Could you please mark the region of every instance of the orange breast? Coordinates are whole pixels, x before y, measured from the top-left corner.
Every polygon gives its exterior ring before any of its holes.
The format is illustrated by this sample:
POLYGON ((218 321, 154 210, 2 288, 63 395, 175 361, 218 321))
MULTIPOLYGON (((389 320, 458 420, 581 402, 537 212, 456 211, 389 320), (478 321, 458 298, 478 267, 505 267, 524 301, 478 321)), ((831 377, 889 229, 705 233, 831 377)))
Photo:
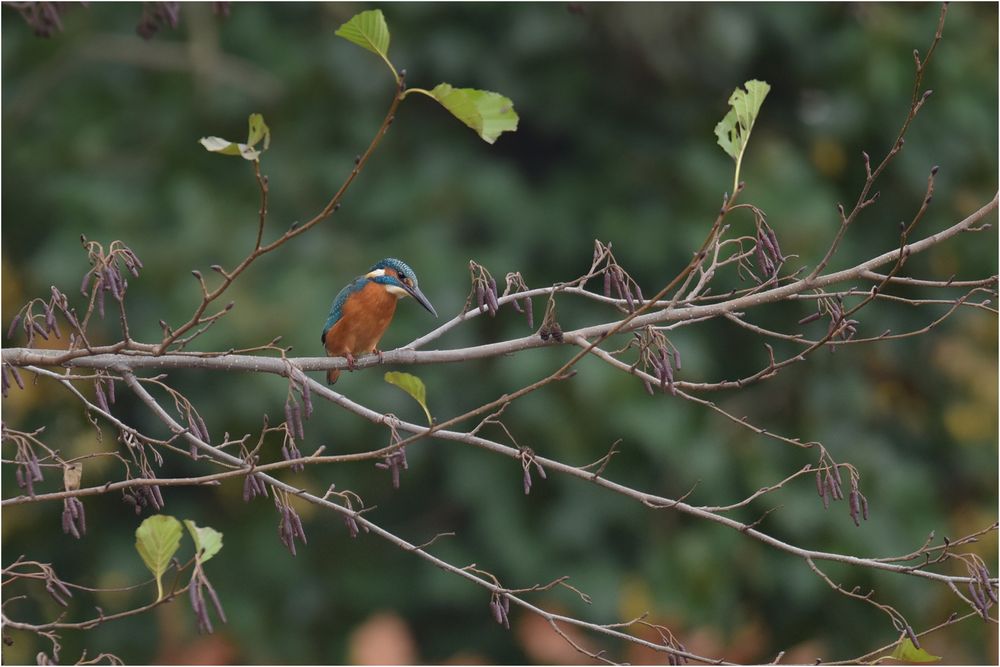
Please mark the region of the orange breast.
POLYGON ((359 355, 373 352, 393 318, 398 299, 376 283, 369 283, 359 291, 349 297, 343 306, 342 318, 327 332, 324 343, 329 356, 359 355))

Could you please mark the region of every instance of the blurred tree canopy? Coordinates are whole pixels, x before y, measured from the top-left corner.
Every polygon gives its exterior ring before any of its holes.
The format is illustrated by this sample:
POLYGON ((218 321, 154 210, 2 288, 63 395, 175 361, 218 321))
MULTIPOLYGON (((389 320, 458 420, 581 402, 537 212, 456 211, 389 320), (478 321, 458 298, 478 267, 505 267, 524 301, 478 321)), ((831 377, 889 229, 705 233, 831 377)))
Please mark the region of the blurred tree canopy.
MULTIPOLYGON (((731 185, 732 165, 712 132, 734 87, 756 77, 773 86, 743 165, 744 199, 763 208, 787 251, 814 266, 837 228, 836 202, 852 202, 864 178, 860 151, 880 156, 889 148, 910 104, 914 48, 926 49, 936 24, 938 5, 860 4, 402 4, 383 5, 393 36, 393 59, 414 86, 442 82, 500 91, 514 100, 521 126, 488 146, 429 99, 408 99, 339 213, 255 266, 232 287, 233 313, 199 341, 199 350, 252 347, 279 335, 296 355, 320 356, 319 331, 336 290, 383 256, 407 260, 442 317, 458 313, 469 291, 468 260, 475 259, 498 276, 519 270, 532 288, 576 277, 588 268, 595 238, 607 242, 647 293, 655 292, 689 260, 731 185)), ((40 40, 9 6, 2 13, 2 326, 22 303, 56 285, 72 296, 87 265, 78 237, 126 241, 146 263, 146 273, 129 288, 134 337, 158 341, 160 320, 184 322, 200 299, 191 271, 242 259, 256 235, 258 193, 250 165, 208 153, 196 143, 203 135, 242 136, 249 112, 262 112, 273 135, 262 169, 270 177, 270 236, 312 216, 329 199, 375 131, 394 91, 384 65, 332 35, 362 4, 238 3, 222 21, 207 4, 183 4, 179 26, 144 41, 134 34, 141 5, 96 3, 64 12, 61 32, 40 40)), ((798 661, 853 656, 897 638, 878 611, 833 594, 802 562, 714 525, 647 508, 571 479, 549 479, 524 497, 517 464, 436 440, 412 447, 401 490, 369 464, 307 470, 297 479, 314 488, 351 488, 377 507, 372 518, 418 544, 442 530, 458 533, 433 549, 454 564, 478 563, 512 585, 527 587, 563 575, 594 598, 592 606, 559 589, 539 597, 549 606, 608 623, 649 612, 693 649, 746 661, 770 660, 781 649, 798 661)), ((200 639, 186 601, 63 638, 65 659, 110 650, 129 662, 337 663, 363 660, 374 643, 389 642, 410 662, 561 662, 581 659, 534 619, 517 614, 511 635, 491 621, 485 593, 371 537, 350 540, 340 520, 301 508, 310 542, 293 560, 274 535, 277 518, 268 499, 242 503, 238 481, 216 487, 164 491, 168 511, 223 531, 226 547, 208 566, 230 622, 200 639)), ((916 549, 930 530, 957 537, 997 520, 997 333, 995 317, 961 311, 929 336, 825 352, 757 387, 717 397, 724 407, 771 430, 819 441, 861 470, 873 517, 858 530, 840 505, 823 513, 811 484, 794 484, 738 516, 752 522, 767 506, 782 505, 761 527, 776 537, 816 548, 883 557, 916 549)), ((734 502, 811 461, 804 453, 778 447, 706 411, 644 392, 641 383, 584 359, 578 376, 512 406, 505 416, 520 444, 577 466, 600 458, 617 437, 624 442, 607 475, 623 483, 677 497, 695 485, 694 504, 734 502)), ((882 198, 849 232, 836 264, 892 248, 922 199, 929 168, 940 164, 933 207, 916 231, 919 237, 952 223, 989 201, 997 186, 997 4, 954 4, 925 85, 934 91, 880 187, 882 198)), ((60 533, 57 503, 3 510, 3 564, 23 553, 51 562, 63 578, 91 586, 128 586, 147 577, 132 545, 139 518, 114 494, 86 499, 91 530, 81 542, 60 533)), ((434 415, 455 415, 553 371, 572 353, 553 347, 512 357, 421 369, 434 415)), ((170 375, 218 432, 254 432, 262 413, 279 415, 287 386, 280 378, 177 371, 170 375)), ((684 351, 687 377, 730 378, 766 364, 766 351, 748 331, 718 323, 671 338, 684 351)), ((95 449, 95 432, 66 396, 30 387, 4 401, 4 420, 32 428, 47 422, 46 438, 73 455, 95 449)), ((906 264, 909 274, 940 279, 997 273, 995 237, 962 237, 906 264)), ((875 588, 921 628, 943 620, 955 603, 949 591, 886 573, 849 583, 875 588)), ((384 431, 330 408, 314 415, 305 447, 343 453, 382 444, 384 431)), ((925 640, 929 651, 953 663, 996 661, 996 628, 974 620, 925 640)), ((385 411, 420 422, 419 408, 372 370, 343 376, 337 389, 385 411)), ((523 319, 507 311, 456 330, 440 346, 465 346, 529 333, 523 319)), ((881 303, 861 318, 867 335, 918 328, 941 313, 881 303)), ((382 346, 391 350, 430 328, 426 313, 402 306, 382 346)), ((17 632, 4 660, 27 662, 46 645, 17 632)), ((97 596, 106 614, 142 603, 145 590, 97 596)), ((785 304, 768 309, 762 325, 794 322, 813 306, 785 304)), ((593 307, 567 300, 559 306, 564 328, 585 323, 593 307)), ((995 532, 978 545, 988 563, 998 559, 995 532)), ((154 423, 142 404, 121 404, 139 423, 154 423)), ((29 599, 40 617, 55 617, 52 600, 29 599)), ((630 648, 621 658, 639 663, 652 657, 630 648)), ((96 462, 84 474, 110 474, 96 462)))

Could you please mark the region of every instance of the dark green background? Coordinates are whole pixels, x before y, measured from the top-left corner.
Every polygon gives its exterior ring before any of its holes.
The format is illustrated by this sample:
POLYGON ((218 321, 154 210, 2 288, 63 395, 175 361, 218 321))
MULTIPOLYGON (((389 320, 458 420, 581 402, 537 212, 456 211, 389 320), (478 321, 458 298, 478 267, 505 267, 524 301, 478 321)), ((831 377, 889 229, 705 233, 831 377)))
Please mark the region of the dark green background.
MULTIPOLYGON (((392 35, 391 57, 414 87, 446 82, 499 91, 515 100, 521 127, 489 147, 426 97, 407 98, 386 138, 332 219, 253 266, 229 292, 237 307, 196 346, 203 351, 259 345, 278 335, 300 355, 319 355, 318 334, 335 291, 379 258, 397 255, 411 264, 441 316, 457 314, 469 290, 467 262, 475 258, 499 278, 518 270, 533 288, 578 276, 589 267, 594 237, 613 244, 616 256, 649 295, 675 275, 703 237, 732 181, 732 164, 712 135, 734 87, 753 77, 773 85, 744 162, 745 200, 764 208, 786 251, 813 266, 837 228, 836 202, 853 203, 863 178, 861 149, 879 158, 889 147, 910 103, 914 47, 925 52, 937 21, 938 5, 824 4, 584 5, 581 13, 555 4, 383 5, 392 35)), ((203 135, 243 137, 249 112, 263 112, 274 137, 262 165, 272 184, 268 237, 316 213, 341 183, 374 132, 392 96, 392 79, 376 57, 332 35, 336 27, 369 4, 237 4, 222 22, 204 5, 183 6, 180 26, 144 43, 133 35, 141 6, 96 4, 64 14, 64 33, 37 39, 13 9, 3 7, 3 329, 21 303, 57 285, 73 298, 87 265, 77 237, 127 242, 147 265, 127 294, 134 335, 157 341, 159 318, 183 323, 199 301, 191 270, 235 265, 254 243, 258 194, 249 163, 206 153, 196 142, 203 135)), ((450 442, 416 444, 399 492, 369 462, 281 474, 311 489, 350 488, 378 507, 369 518, 414 543, 453 530, 432 552, 457 565, 476 563, 516 588, 565 576, 594 598, 589 607, 562 589, 530 599, 590 620, 610 623, 648 610, 694 650, 739 660, 763 661, 788 648, 797 660, 850 658, 896 639, 888 619, 869 606, 836 595, 800 561, 719 526, 648 508, 577 480, 549 476, 524 497, 518 463, 450 442)), ((762 385, 710 398, 772 431, 824 442, 836 458, 858 466, 873 516, 858 530, 841 502, 824 512, 808 477, 734 515, 747 522, 778 505, 761 528, 798 545, 866 556, 898 555, 915 549, 930 531, 955 538, 997 520, 996 319, 968 309, 926 337, 820 353, 762 385)), ((188 654, 252 663, 349 662, 352 631, 378 611, 399 613, 416 639, 415 661, 551 662, 529 640, 539 632, 517 611, 512 636, 492 622, 484 591, 368 535, 352 542, 338 518, 302 507, 309 544, 293 559, 277 540, 271 500, 241 503, 239 481, 209 490, 164 489, 167 512, 223 531, 226 548, 206 567, 231 619, 211 645, 198 638, 187 600, 85 633, 64 633, 63 661, 110 650, 129 662, 177 661, 188 654)), ((503 417, 520 444, 573 465, 589 463, 622 437, 622 452, 606 472, 613 480, 676 498, 699 482, 690 502, 709 505, 731 503, 813 461, 815 456, 760 438, 693 404, 645 393, 640 383, 588 359, 577 376, 513 405, 503 417)), ((931 165, 941 165, 935 198, 918 236, 951 225, 992 198, 997 182, 997 7, 955 3, 925 85, 935 92, 911 129, 905 149, 880 183, 881 200, 849 231, 834 269, 894 247, 898 223, 917 211, 931 165)), ((125 586, 146 576, 132 545, 137 518, 115 495, 85 500, 90 532, 79 542, 59 532, 59 505, 14 507, 3 512, 3 564, 21 554, 52 563, 63 578, 92 586, 125 586)), ((443 420, 546 375, 573 352, 549 347, 508 358, 412 369, 426 381, 433 415, 443 420)), ((167 380, 195 401, 216 438, 258 430, 262 413, 280 416, 287 385, 278 377, 174 370, 167 380)), ((74 455, 116 445, 109 430, 100 444, 71 397, 46 382, 4 401, 4 419, 15 429, 47 425, 46 442, 74 455)), ((760 340, 720 321, 676 332, 686 379, 727 379, 753 372, 768 360, 760 340)), ((922 630, 960 606, 943 585, 830 565, 826 571, 847 587, 872 588, 922 630)), ((996 236, 960 236, 907 264, 911 276, 975 278, 997 273, 996 236)), ((322 405, 307 426, 306 451, 352 452, 382 445, 388 434, 338 409, 322 405)), ((997 628, 973 620, 924 642, 948 662, 995 661, 997 628)), ((368 406, 420 422, 420 410, 374 370, 343 376, 336 388, 368 406)), ((528 334, 523 318, 507 308, 494 319, 478 318, 434 344, 447 349, 528 334)), ((879 303, 860 313, 862 335, 920 328, 944 309, 879 303)), ((129 594, 77 595, 67 619, 136 607, 154 595, 148 588, 129 594)), ((435 326, 426 312, 404 302, 382 346, 390 350, 435 326)), ((747 314, 752 321, 793 332, 809 307, 794 303, 747 314)), ((567 298, 559 302, 565 328, 608 320, 613 312, 567 298)), ((38 622, 58 613, 53 602, 37 591, 4 612, 38 622)), ((116 412, 161 436, 165 430, 121 390, 116 412)), ((6 662, 29 661, 48 644, 13 632, 6 662)), ((87 464, 87 485, 121 474, 113 464, 87 464)), ((160 476, 205 473, 174 456, 160 476)), ((612 656, 637 662, 649 658, 611 642, 612 656)), ((995 565, 996 536, 976 548, 995 565)), ((117 339, 111 319, 95 341, 117 339)), ((15 494, 11 470, 4 470, 5 498, 15 494)), ((730 221, 746 234, 752 220, 735 214, 730 221)), ((726 274, 715 291, 741 286, 726 274)))

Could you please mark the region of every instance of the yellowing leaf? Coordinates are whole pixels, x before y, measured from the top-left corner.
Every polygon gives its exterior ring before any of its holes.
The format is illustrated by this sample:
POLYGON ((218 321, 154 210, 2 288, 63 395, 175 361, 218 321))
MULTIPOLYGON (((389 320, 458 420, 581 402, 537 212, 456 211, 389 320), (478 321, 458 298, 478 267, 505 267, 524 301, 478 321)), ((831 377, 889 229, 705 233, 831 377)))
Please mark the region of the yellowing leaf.
POLYGON ((154 515, 144 520, 136 531, 136 548, 146 566, 156 578, 158 595, 157 602, 163 598, 162 577, 179 546, 183 530, 179 521, 171 515, 154 515))
POLYGON ((80 488, 82 476, 82 463, 76 463, 63 465, 63 475, 64 489, 67 491, 74 491, 80 488))
POLYGON ((245 159, 250 161, 259 159, 260 152, 255 150, 246 144, 231 142, 222 138, 221 137, 203 137, 199 141, 208 151, 215 152, 226 155, 241 156, 245 159))
POLYGON ((220 532, 210 527, 198 527, 193 520, 184 520, 184 523, 192 537, 195 544, 196 556, 201 563, 205 563, 221 550, 223 543, 223 534, 220 532))
POLYGON ((202 137, 199 141, 206 150, 226 155, 240 156, 249 161, 258 160, 262 152, 268 149, 270 142, 270 132, 261 114, 255 113, 249 116, 248 123, 249 124, 247 143, 241 143, 234 142, 218 137, 202 137), (259 151, 254 147, 263 140, 263 146, 259 151))
POLYGON ((424 383, 418 377, 408 373, 400 372, 387 372, 384 377, 385 381, 399 387, 417 401, 423 409, 427 417, 429 425, 433 425, 433 421, 426 404, 426 391, 424 383))
POLYGON ((903 638, 896 646, 891 656, 892 658, 906 662, 914 662, 923 663, 932 662, 940 660, 940 656, 935 656, 930 654, 922 648, 917 648, 909 638, 903 638))
POLYGON ((430 91, 431 95, 458 119, 477 132, 482 139, 489 143, 493 144, 503 131, 516 131, 519 119, 510 99, 498 93, 468 88, 454 88, 449 84, 441 83, 430 91))

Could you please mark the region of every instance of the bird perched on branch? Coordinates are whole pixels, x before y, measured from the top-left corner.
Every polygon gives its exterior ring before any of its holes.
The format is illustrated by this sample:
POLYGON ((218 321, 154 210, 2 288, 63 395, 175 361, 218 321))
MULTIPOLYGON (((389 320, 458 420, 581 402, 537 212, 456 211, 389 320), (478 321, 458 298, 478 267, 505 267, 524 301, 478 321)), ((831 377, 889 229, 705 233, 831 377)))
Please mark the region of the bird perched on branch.
MULTIPOLYGON (((372 353, 382 354, 376 347, 392 319, 399 299, 410 296, 437 318, 436 311, 418 287, 417 277, 410 267, 398 259, 386 258, 373 265, 368 273, 356 278, 339 292, 334 300, 320 338, 329 356, 346 357, 350 369, 354 364, 354 355, 372 353)), ((335 369, 327 373, 328 384, 334 384, 339 377, 340 371, 335 369)))

